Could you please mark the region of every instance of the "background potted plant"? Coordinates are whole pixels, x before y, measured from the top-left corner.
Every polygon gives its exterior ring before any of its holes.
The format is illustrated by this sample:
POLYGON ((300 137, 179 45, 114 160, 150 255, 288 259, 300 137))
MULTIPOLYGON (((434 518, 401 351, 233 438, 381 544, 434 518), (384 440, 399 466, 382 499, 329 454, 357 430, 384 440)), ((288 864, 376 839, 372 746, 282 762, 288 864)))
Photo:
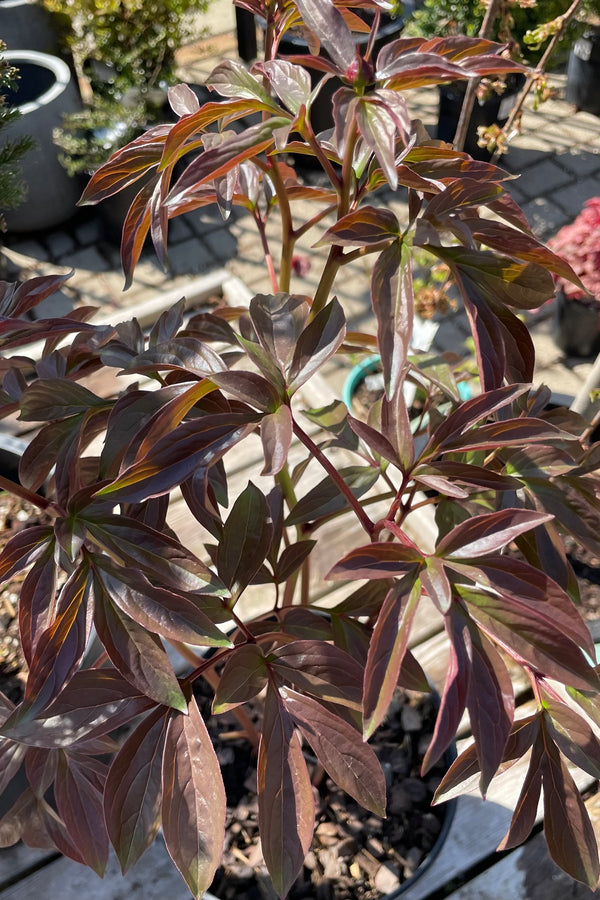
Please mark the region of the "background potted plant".
POLYGON ((563 278, 557 278, 555 341, 560 349, 568 355, 579 357, 594 357, 600 350, 600 196, 586 201, 583 209, 573 222, 563 227, 549 242, 549 246, 557 253, 567 259, 581 281, 575 284, 563 278))
POLYGON ((223 848, 226 803, 221 769, 198 704, 205 680, 217 716, 234 710, 257 747, 258 818, 263 855, 278 895, 288 894, 309 848, 315 821, 314 795, 302 744, 336 783, 375 814, 384 812, 387 784, 368 740, 384 720, 398 684, 414 688, 426 679, 408 644, 418 615, 439 616, 449 641, 449 661, 435 728, 422 765, 428 772, 450 744, 467 709, 475 743, 455 761, 437 792, 441 798, 475 775, 484 794, 498 769, 532 753, 505 847, 529 834, 543 790, 551 855, 574 877, 595 888, 600 870, 594 832, 566 761, 597 775, 600 745, 582 710, 598 717, 598 686, 593 641, 574 604, 572 576, 561 539, 566 533, 599 553, 597 445, 589 446, 578 417, 548 418, 548 391, 533 389, 534 345, 517 312, 541 306, 554 292, 551 273, 577 280, 568 264, 533 238, 522 213, 505 192, 503 170, 433 144, 414 127, 402 92, 412 87, 517 71, 520 65, 499 55, 500 46, 477 38, 397 39, 372 58, 361 56, 340 7, 322 0, 296 0, 292 12, 327 50, 342 83, 333 100, 335 133, 319 141, 309 120, 314 94, 307 69, 271 55, 272 35, 291 6, 248 3, 267 20, 266 59, 249 70, 234 60, 219 64, 209 82, 225 99, 204 104, 183 84, 168 93, 177 123, 150 129, 107 161, 88 184, 83 200, 94 203, 136 181, 140 187, 123 227, 122 259, 128 283, 147 233, 165 259, 169 219, 211 203, 246 208, 256 225, 273 291, 253 297, 247 310, 219 308, 187 318, 179 301, 145 335, 136 321, 94 326, 85 308, 68 317, 31 321, 25 313, 64 282, 65 275, 0 286, 2 372, 1 410, 39 428, 20 463, 20 484, 0 483, 45 511, 51 519, 12 538, 0 555, 0 579, 26 570, 19 603, 20 636, 29 671, 22 701, 15 706, 2 699, 3 788, 25 774, 28 784, 0 822, 5 843, 24 838, 53 847, 103 873, 111 842, 126 871, 162 831, 169 853, 196 898, 210 886, 223 848), (385 394, 363 420, 350 415, 338 400, 326 408, 307 408, 308 390, 331 358, 346 351, 346 317, 334 291, 347 263, 371 254, 374 334, 358 337, 380 352, 385 394), (414 313, 412 248, 425 248, 449 267, 472 330, 481 393, 463 401, 450 366, 422 367, 410 356, 414 313), (293 293, 294 246, 311 227, 328 252, 312 297, 293 293), (403 386, 417 373, 428 386, 427 440, 417 448, 410 428, 403 386), (316 156, 326 177, 319 188, 303 185, 281 155, 293 147, 316 156), (179 490, 194 524, 199 556, 181 542, 168 519, 169 498, 179 490), (518 718, 506 659, 524 673, 534 698, 527 718, 518 718), (359 584, 333 608, 323 600, 319 561, 329 580, 359 584), (261 455, 249 481, 234 486, 235 453, 247 461, 253 440, 261 455), (177 677, 164 648, 171 642, 194 662, 190 673, 177 677), (400 222, 389 206, 389 192, 400 188, 408 192, 408 220, 400 222), (104 650, 82 669, 93 621, 104 650), (437 529, 432 546, 418 524, 430 506, 437 529), (234 134, 228 122, 257 112, 261 120, 234 134), (282 253, 274 260, 267 227, 277 221, 282 253), (346 515, 341 549, 333 543, 340 515, 346 515), (503 551, 515 541, 524 558, 507 558, 503 551), (121 744, 114 738, 127 722, 132 730, 121 744), (565 699, 558 686, 566 686, 579 713, 565 699), (121 389, 120 372, 137 379, 121 389), (34 493, 51 476, 44 498, 34 493))
MULTIPOLYGON (((546 0, 542 3, 522 4, 514 0, 502 0, 489 37, 507 44, 508 51, 513 58, 534 66, 539 62, 546 41, 553 34, 551 24, 571 7, 569 0, 546 0)), ((430 37, 456 34, 477 35, 484 21, 486 6, 479 0, 425 0, 423 6, 415 11, 407 24, 407 33, 430 37)), ((464 147, 474 158, 490 159, 490 151, 478 143, 478 128, 502 127, 506 122, 524 83, 523 76, 512 75, 505 79, 484 80, 478 88, 478 101, 473 108, 464 147)), ((465 93, 465 83, 456 82, 441 85, 437 137, 451 143, 455 136, 465 93)), ((583 28, 573 18, 553 51, 553 62, 559 62, 562 55, 566 57, 567 48, 583 28)), ((590 0, 590 5, 594 5, 596 0, 590 0)))
MULTIPOLYGON (((8 101, 5 91, 13 87, 18 77, 18 70, 7 62, 3 55, 6 45, 0 40, 0 131, 2 131, 2 144, 0 148, 0 196, 2 196, 2 205, 4 209, 16 207, 26 197, 27 187, 22 178, 20 162, 23 156, 34 147, 33 137, 24 135, 16 139, 6 139, 4 130, 20 115, 18 109, 8 101)), ((4 215, 0 212, 0 231, 4 231, 6 226, 4 215)))
MULTIPOLYGON (((60 159, 70 176, 81 174, 87 177, 118 148, 164 117, 166 108, 166 88, 175 82, 176 51, 183 43, 202 33, 202 15, 211 0, 101 0, 70 0, 66 3, 55 0, 44 0, 45 7, 61 20, 64 45, 73 58, 84 101, 84 109, 64 117, 61 126, 55 130, 55 141, 61 150, 60 159)), ((122 202, 115 207, 105 205, 101 212, 110 235, 122 222, 127 205, 122 202)))

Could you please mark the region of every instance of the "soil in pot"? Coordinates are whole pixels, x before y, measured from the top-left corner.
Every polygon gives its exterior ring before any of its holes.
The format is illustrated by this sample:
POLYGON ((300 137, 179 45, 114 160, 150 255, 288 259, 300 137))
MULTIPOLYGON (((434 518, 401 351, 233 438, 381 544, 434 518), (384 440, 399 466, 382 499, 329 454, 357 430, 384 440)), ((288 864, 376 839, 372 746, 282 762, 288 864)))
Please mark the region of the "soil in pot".
MULTIPOLYGON (((388 784, 388 817, 383 820, 367 812, 339 789, 314 764, 313 773, 317 811, 317 825, 313 844, 300 875, 289 895, 290 900, 375 900, 389 895, 410 879, 437 846, 453 806, 430 807, 433 794, 447 767, 447 762, 440 763, 422 779, 419 773, 424 754, 432 737, 437 706, 430 695, 408 694, 398 691, 386 721, 375 735, 372 745, 382 764, 388 784)), ((258 808, 256 790, 256 762, 245 739, 238 738, 233 720, 229 737, 224 716, 208 718, 208 728, 223 770, 228 800, 226 840, 223 861, 209 891, 221 900, 264 900, 275 896, 263 863, 258 836, 258 808)), ((205 710, 210 709, 210 700, 205 698, 205 710)))

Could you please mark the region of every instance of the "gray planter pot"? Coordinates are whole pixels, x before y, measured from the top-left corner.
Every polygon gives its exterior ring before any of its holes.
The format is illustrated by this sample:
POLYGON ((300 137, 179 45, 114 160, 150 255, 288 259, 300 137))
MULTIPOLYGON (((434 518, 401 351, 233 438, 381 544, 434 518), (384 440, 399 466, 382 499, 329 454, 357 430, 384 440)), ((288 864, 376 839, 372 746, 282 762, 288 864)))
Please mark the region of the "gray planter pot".
POLYGON ((58 149, 52 139, 53 129, 60 126, 63 114, 73 112, 81 108, 79 92, 66 63, 54 56, 27 50, 13 50, 5 53, 5 59, 19 69, 20 78, 15 90, 8 95, 8 102, 19 109, 22 116, 5 131, 9 141, 28 134, 36 140, 36 147, 23 158, 21 166, 23 179, 28 185, 27 199, 22 205, 6 214, 7 225, 10 232, 30 232, 62 224, 75 213, 79 192, 77 182, 68 176, 58 159, 58 149))
POLYGON ((58 49, 58 37, 54 17, 35 0, 0 0, 0 37, 7 46, 8 50, 26 49, 35 50, 46 53, 55 53, 58 49))

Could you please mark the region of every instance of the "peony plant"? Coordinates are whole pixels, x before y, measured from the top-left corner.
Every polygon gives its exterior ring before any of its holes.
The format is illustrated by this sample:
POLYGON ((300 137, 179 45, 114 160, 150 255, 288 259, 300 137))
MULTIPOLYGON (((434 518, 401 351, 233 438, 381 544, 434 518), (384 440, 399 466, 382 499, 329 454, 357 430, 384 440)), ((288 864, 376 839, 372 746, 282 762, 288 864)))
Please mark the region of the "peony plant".
POLYGON ((570 768, 578 765, 595 778, 600 772, 600 746, 590 720, 600 721, 594 643, 577 607, 577 586, 562 543, 565 535, 600 553, 599 446, 589 444, 584 420, 568 412, 547 412, 548 389, 532 387, 535 348, 519 312, 540 307, 554 292, 553 275, 578 281, 569 264, 535 239, 522 212, 505 189, 508 173, 430 139, 408 110, 410 88, 522 70, 491 41, 469 37, 395 39, 376 54, 357 51, 354 31, 377 32, 383 0, 245 0, 240 4, 266 21, 265 57, 249 69, 235 61, 221 62, 208 81, 221 100, 202 104, 185 84, 168 92, 177 123, 153 128, 114 154, 92 177, 82 201, 95 203, 135 182, 140 186, 123 226, 122 261, 128 285, 147 235, 165 260, 170 219, 210 204, 243 207, 255 222, 273 292, 254 296, 247 309, 226 307, 187 316, 180 301, 146 333, 136 321, 95 325, 87 308, 62 318, 30 320, 28 311, 65 282, 62 275, 0 285, 1 409, 38 429, 21 461, 19 485, 0 477, 0 486, 46 510, 48 523, 29 526, 9 541, 0 555, 0 578, 23 572, 18 621, 28 675, 20 704, 1 697, 2 790, 22 786, 0 822, 1 841, 50 846, 102 873, 112 844, 125 872, 144 854, 161 826, 167 848, 193 895, 200 898, 212 882, 224 846, 225 794, 219 765, 195 696, 201 681, 211 686, 215 714, 233 709, 256 746, 262 852, 277 894, 286 896, 309 848, 316 818, 306 748, 335 782, 373 813, 385 814, 385 779, 369 740, 385 717, 396 687, 426 686, 426 678, 409 645, 418 616, 439 617, 449 641, 447 674, 424 771, 443 756, 467 711, 474 743, 452 764, 437 794, 441 801, 475 776, 484 795, 497 772, 526 757, 526 773, 504 848, 526 839, 543 793, 547 842, 554 859, 573 877, 595 888, 599 873, 596 839, 570 768), (448 267, 472 329, 480 393, 462 400, 453 361, 416 352, 411 340, 414 317, 412 257, 425 250, 448 267), (364 350, 380 353, 385 393, 362 422, 339 401, 322 408, 307 407, 305 389, 333 357, 364 350), (334 287, 349 261, 372 259, 371 297, 375 333, 350 332, 334 287), (310 228, 328 252, 313 296, 295 292, 295 244, 310 228), (200 557, 183 544, 166 517, 173 492, 180 494, 204 539, 200 557), (343 80, 333 99, 334 130, 315 135, 310 108, 323 82, 333 74, 343 80), (357 582, 351 593, 331 609, 310 572, 317 558, 328 562, 327 582, 357 582), (231 457, 259 438, 262 456, 249 481, 236 489, 231 457), (277 44, 291 26, 307 33, 313 53, 300 59, 282 59, 277 44), (334 559, 326 526, 341 517, 357 526, 359 537, 334 559), (304 184, 287 160, 287 153, 311 155, 325 175, 319 187, 304 184), (509 666, 520 671, 534 698, 526 715, 517 712, 509 666), (423 410, 414 435, 406 399, 410 384, 419 385, 423 410), (193 661, 190 672, 178 677, 166 652, 171 643, 193 661), (385 197, 406 190, 408 214, 401 222, 385 197), (428 509, 437 527, 431 547, 417 524, 428 509), (271 247, 267 225, 274 219, 280 228, 281 253, 271 247), (312 216, 300 218, 298 200, 314 203, 312 216), (339 449, 353 458, 353 465, 337 464, 339 449), (355 10, 374 12, 370 26, 355 10), (324 76, 311 88, 310 68, 324 76), (90 649, 93 625, 101 650, 90 649), (258 112, 257 124, 238 124, 258 112))

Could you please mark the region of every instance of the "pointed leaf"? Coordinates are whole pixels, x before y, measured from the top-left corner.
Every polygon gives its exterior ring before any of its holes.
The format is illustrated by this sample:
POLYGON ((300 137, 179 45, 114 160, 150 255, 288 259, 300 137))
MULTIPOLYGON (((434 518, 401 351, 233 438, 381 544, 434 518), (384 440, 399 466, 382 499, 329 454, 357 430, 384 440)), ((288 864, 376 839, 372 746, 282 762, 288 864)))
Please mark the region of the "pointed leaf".
POLYGON ((339 561, 326 576, 330 580, 393 578, 419 569, 424 559, 418 550, 398 543, 380 542, 376 542, 353 550, 339 561))
POLYGON ((269 551, 273 534, 273 528, 266 499, 261 491, 250 482, 235 503, 224 526, 217 553, 217 568, 220 576, 227 586, 237 595, 247 586, 259 570, 269 551))
MULTIPOLYGON (((346 498, 342 495, 334 481, 328 476, 296 503, 285 521, 285 525, 296 525, 315 520, 346 508, 347 504, 346 498)), ((379 469, 372 466, 354 466, 340 469, 339 473, 356 498, 366 493, 376 482, 380 475, 379 469)))
POLYGON ((386 796, 385 778, 379 762, 372 748, 362 741, 360 734, 350 725, 342 719, 333 715, 315 700, 286 688, 281 690, 283 704, 306 740, 312 748, 317 758, 334 782, 366 809, 380 816, 385 816, 386 796))
POLYGON ((119 859, 123 874, 132 867, 154 840, 160 823, 161 795, 161 776, 163 749, 167 724, 167 712, 163 707, 147 716, 129 736, 114 759, 108 774, 104 794, 104 814, 109 837, 119 859))
POLYGON ((163 759, 162 782, 163 795, 162 812, 162 827, 167 850, 195 898, 199 899, 211 884, 220 860, 223 846, 225 826, 226 798, 219 763, 204 722, 193 697, 189 704, 188 715, 177 714, 173 715, 167 729, 163 759))
POLYGON ((213 701, 213 714, 221 714, 254 698, 262 691, 266 684, 268 676, 268 671, 264 655, 259 646, 255 644, 246 644, 234 649, 222 671, 213 701))
POLYGON ((95 871, 100 877, 104 874, 109 854, 109 843, 102 808, 102 782, 99 783, 95 772, 62 752, 54 787, 54 793, 58 811, 66 826, 68 834, 80 853, 84 863, 95 871))
POLYGON ((259 825, 263 855, 276 891, 283 899, 299 874, 313 835, 315 810, 311 783, 298 738, 290 715, 286 712, 276 691, 271 688, 267 693, 258 759, 258 779, 259 825))
POLYGON ((497 512, 473 517, 457 526, 440 541, 436 549, 436 555, 440 557, 451 557, 457 559, 466 559, 486 555, 501 549, 525 532, 552 519, 546 514, 520 509, 505 509, 497 512))
POLYGON ((378 244, 382 241, 397 239, 400 233, 400 226, 396 216, 391 210, 366 205, 340 218, 329 228, 325 232, 316 245, 334 244, 345 247, 360 247, 378 244))
POLYGON ((360 710, 362 702, 362 685, 363 669, 360 663, 339 647, 320 640, 316 637, 311 640, 298 640, 285 645, 270 656, 269 662, 273 670, 285 683, 322 700, 339 704, 360 710))
POLYGON ((277 475, 286 464, 293 437, 293 422, 290 408, 284 404, 279 407, 275 412, 263 416, 260 426, 260 432, 265 462, 261 475, 277 475))
POLYGON ((326 306, 311 320, 298 339, 288 373, 289 393, 294 392, 314 374, 336 351, 342 345, 346 331, 346 323, 343 310, 339 302, 335 298, 326 306))

